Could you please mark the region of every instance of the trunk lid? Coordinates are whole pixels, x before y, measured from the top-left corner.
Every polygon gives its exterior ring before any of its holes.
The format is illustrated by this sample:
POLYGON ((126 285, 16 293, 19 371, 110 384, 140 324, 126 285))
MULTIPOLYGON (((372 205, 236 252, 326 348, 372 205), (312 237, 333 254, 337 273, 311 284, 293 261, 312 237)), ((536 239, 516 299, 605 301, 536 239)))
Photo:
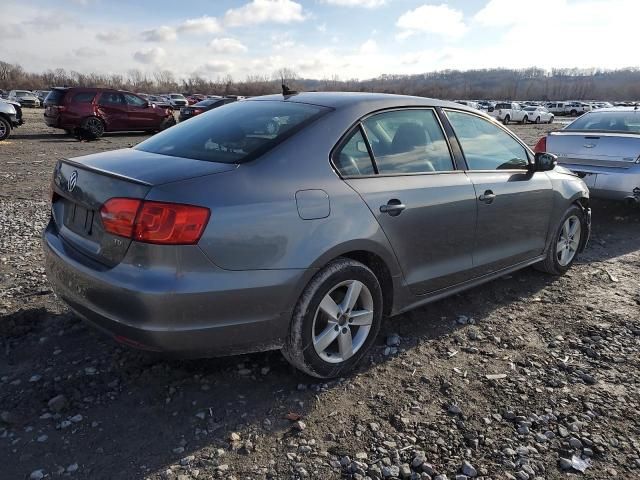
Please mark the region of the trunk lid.
POLYGON ((55 169, 53 181, 52 216, 61 237, 79 251, 104 265, 111 267, 121 262, 132 240, 105 232, 100 215, 100 208, 109 198, 120 197, 143 199, 154 186, 166 183, 233 170, 236 165, 172 157, 130 149, 125 149, 66 160, 59 161, 55 169))
POLYGON ((559 163, 600 167, 627 169, 636 163, 640 155, 640 135, 605 132, 598 132, 560 131, 558 132, 551 132, 547 138, 547 151, 558 156, 559 163))

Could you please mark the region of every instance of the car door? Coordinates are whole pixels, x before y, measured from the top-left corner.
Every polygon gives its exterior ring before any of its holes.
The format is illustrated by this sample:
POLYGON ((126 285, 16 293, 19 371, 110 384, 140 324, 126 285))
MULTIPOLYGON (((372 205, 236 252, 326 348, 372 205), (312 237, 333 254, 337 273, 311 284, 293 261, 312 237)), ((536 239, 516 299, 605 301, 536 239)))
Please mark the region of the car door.
POLYGON ((534 258, 544 253, 552 208, 553 194, 551 182, 545 172, 533 172, 528 167, 531 161, 531 154, 513 135, 496 123, 473 113, 447 110, 446 114, 462 151, 467 165, 466 173, 473 183, 477 200, 477 223, 473 256, 475 274, 484 275, 534 258))
POLYGON ((457 171, 447 142, 435 111, 431 109, 403 109, 379 113, 364 119, 346 139, 333 156, 334 164, 347 183, 362 197, 386 234, 402 269, 406 283, 414 294, 426 294, 467 280, 472 267, 472 249, 476 217, 475 191, 469 178, 461 171, 457 171))
POLYGON ((112 91, 103 91, 98 101, 98 112, 101 118, 105 121, 106 129, 110 131, 123 130, 127 130, 128 118, 128 109, 124 97, 120 92, 112 91))
POLYGON ((127 119, 128 117, 127 128, 133 130, 140 130, 153 129, 159 127, 159 116, 155 108, 150 105, 147 101, 135 95, 128 93, 124 93, 123 95, 127 104, 127 119))

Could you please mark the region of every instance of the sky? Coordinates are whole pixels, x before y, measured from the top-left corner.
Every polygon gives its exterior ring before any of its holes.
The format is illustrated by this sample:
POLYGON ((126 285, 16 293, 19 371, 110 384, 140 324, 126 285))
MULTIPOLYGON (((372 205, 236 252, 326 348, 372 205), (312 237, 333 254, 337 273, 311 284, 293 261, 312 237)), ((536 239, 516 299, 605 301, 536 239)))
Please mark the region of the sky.
POLYGON ((194 75, 212 78, 230 75, 238 81, 250 75, 269 75, 283 68, 291 69, 303 78, 367 79, 383 74, 412 74, 447 69, 554 67, 571 67, 612 69, 637 66, 640 62, 634 51, 638 36, 632 22, 640 17, 640 0, 456 0, 444 1, 385 0, 0 0, 0 60, 21 64, 26 70, 37 72, 58 68, 83 72, 122 73, 134 68, 149 74, 159 70, 171 70, 178 79, 194 75))

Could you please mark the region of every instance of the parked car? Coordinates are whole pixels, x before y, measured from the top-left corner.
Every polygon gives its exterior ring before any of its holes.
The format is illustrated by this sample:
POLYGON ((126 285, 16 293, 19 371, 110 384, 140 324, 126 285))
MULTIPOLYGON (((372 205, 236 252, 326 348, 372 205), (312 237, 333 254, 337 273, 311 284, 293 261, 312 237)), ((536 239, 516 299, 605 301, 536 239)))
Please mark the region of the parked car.
POLYGON ((527 115, 519 103, 511 102, 498 102, 493 108, 489 108, 488 113, 497 120, 500 121, 506 125, 512 122, 526 123, 527 115))
POLYGON ((38 99, 40 103, 40 106, 44 106, 44 101, 49 93, 51 91, 47 90, 37 90, 34 92, 38 99))
POLYGON ((13 129, 23 124, 24 122, 22 114, 22 109, 20 103, 7 100, 0 100, 0 141, 7 139, 10 135, 13 129))
POLYGON ((455 100, 456 103, 460 103, 459 104, 468 106, 472 108, 480 110, 480 107, 478 103, 474 101, 466 100, 455 100))
POLYGON ((220 98, 216 99, 207 99, 193 105, 185 107, 180 108, 179 121, 181 122, 193 117, 202 113, 227 104, 235 102, 237 100, 234 98, 220 98))
POLYGON ((198 94, 194 94, 187 96, 188 105, 193 105, 207 98, 205 95, 198 94))
POLYGON ((97 138, 101 137, 104 132, 125 131, 146 131, 153 132, 165 129, 175 124, 175 119, 170 109, 157 107, 131 92, 102 88, 54 88, 46 98, 44 116, 46 124, 51 127, 63 129, 69 133, 76 131, 80 128, 92 137, 97 138))
POLYGON ((170 105, 172 109, 180 109, 180 108, 188 105, 188 102, 186 98, 181 94, 177 94, 173 93, 174 94, 169 94, 165 97, 170 105))
POLYGON ((552 123, 555 116, 544 107, 536 106, 528 106, 523 109, 526 113, 526 118, 524 123, 532 122, 537 124, 542 123, 552 123))
POLYGON ((36 108, 40 106, 40 103, 36 95, 32 92, 25 90, 11 90, 8 96, 8 100, 19 103, 23 108, 27 107, 36 108))
POLYGON ((566 113, 566 107, 564 102, 549 102, 545 104, 545 108, 555 115, 565 115, 566 113))
POLYGON ((565 114, 573 116, 577 116, 592 110, 591 105, 583 102, 569 102, 565 104, 565 114))
POLYGON ((58 161, 53 177, 51 219, 43 234, 47 273, 55 291, 77 313, 128 346, 192 356, 210 356, 280 348, 293 366, 321 378, 342 376, 367 355, 385 315, 392 316, 531 265, 556 275, 566 272, 587 241, 590 225, 588 189, 578 177, 555 165, 554 155, 533 153, 525 143, 483 113, 455 103, 408 96, 322 92, 264 96, 231 104, 191 119, 130 148, 58 161), (267 135, 254 119, 288 119, 275 134, 267 135))
POLYGON ((535 148, 537 152, 549 152, 558 156, 558 161, 567 168, 579 175, 585 182, 594 197, 623 201, 634 204, 640 204, 640 112, 634 107, 615 107, 590 111, 574 121, 562 130, 550 133, 539 140, 535 148))

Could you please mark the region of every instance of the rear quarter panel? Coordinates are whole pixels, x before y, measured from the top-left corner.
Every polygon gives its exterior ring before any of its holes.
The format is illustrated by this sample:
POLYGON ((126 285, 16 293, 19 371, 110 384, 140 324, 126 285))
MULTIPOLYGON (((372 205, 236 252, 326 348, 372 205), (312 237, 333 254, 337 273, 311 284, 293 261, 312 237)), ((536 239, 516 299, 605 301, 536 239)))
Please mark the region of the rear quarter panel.
POLYGON ((261 158, 242 164, 234 171, 154 187, 146 198, 205 205, 211 209, 211 218, 199 244, 211 261, 221 268, 230 270, 293 269, 320 268, 333 258, 352 250, 366 250, 378 254, 387 264, 392 275, 400 274, 397 263, 385 235, 364 202, 332 169, 329 162, 331 149, 353 122, 353 116, 332 111, 261 158), (296 203, 296 192, 302 190, 323 190, 328 195, 330 211, 326 218, 304 220, 300 217, 296 203))

